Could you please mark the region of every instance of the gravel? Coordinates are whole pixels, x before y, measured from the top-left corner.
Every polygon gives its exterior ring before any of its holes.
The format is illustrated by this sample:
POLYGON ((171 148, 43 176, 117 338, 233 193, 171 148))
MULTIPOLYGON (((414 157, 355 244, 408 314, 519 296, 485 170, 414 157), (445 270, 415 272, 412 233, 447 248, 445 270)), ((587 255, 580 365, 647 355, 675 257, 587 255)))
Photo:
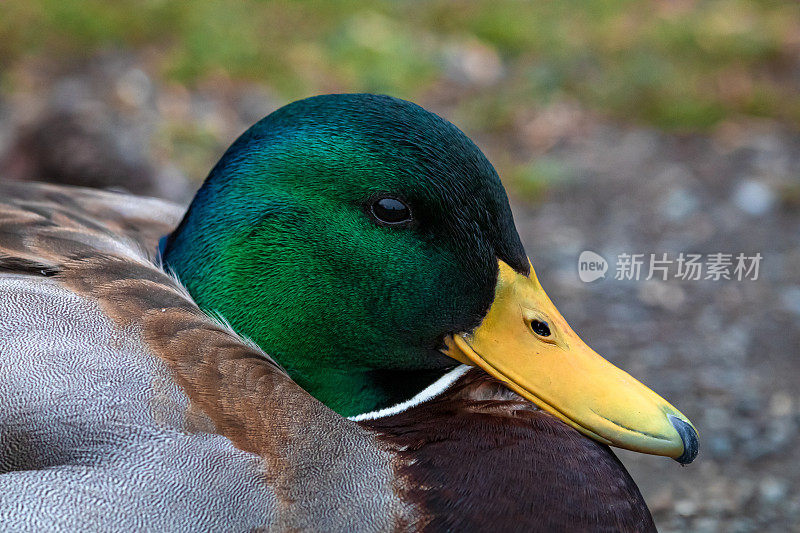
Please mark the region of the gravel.
POLYGON ((788 531, 800 528, 800 357, 800 250, 800 208, 786 199, 800 181, 800 134, 775 126, 768 132, 757 131, 733 145, 712 136, 675 136, 600 123, 582 135, 564 139, 546 154, 570 164, 577 178, 569 185, 552 190, 538 205, 516 202, 517 223, 542 283, 575 329, 600 352, 666 397, 694 421, 700 432, 700 457, 684 469, 668 460, 626 452, 618 452, 645 495, 661 531, 788 531), (621 252, 632 254, 726 253, 763 255, 757 280, 614 280, 614 258, 621 252), (607 277, 588 284, 578 280, 576 246, 597 251, 610 261, 607 277))

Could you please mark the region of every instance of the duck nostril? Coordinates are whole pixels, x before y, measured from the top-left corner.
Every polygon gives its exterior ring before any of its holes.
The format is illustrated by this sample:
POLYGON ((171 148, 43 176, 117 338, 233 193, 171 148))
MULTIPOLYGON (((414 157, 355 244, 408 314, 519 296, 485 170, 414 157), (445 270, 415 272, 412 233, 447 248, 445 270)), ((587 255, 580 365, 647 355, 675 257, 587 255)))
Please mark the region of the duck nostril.
POLYGON ((535 319, 531 321, 530 326, 533 332, 538 335, 543 337, 547 337, 551 335, 551 332, 548 323, 545 321, 535 319))

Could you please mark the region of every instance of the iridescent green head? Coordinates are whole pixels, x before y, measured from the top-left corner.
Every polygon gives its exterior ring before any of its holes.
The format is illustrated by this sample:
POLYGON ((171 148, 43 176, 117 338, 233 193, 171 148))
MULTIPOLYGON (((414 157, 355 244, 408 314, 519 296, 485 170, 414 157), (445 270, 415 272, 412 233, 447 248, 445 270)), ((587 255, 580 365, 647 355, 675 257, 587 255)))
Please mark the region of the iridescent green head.
POLYGON ((385 96, 351 94, 314 97, 285 106, 254 125, 233 144, 207 178, 181 224, 165 243, 164 256, 202 308, 222 314, 238 332, 251 338, 279 362, 307 390, 342 414, 351 415, 409 397, 456 362, 440 353, 445 335, 472 329, 482 320, 493 298, 499 258, 521 272, 528 272, 528 262, 514 225, 507 197, 495 170, 474 143, 452 124, 412 103, 385 96))
POLYGON ((292 103, 260 121, 238 139, 211 172, 180 225, 163 244, 163 256, 202 308, 222 315, 240 333, 252 339, 282 364, 300 385, 342 415, 355 415, 407 399, 459 361, 477 366, 506 383, 508 387, 594 439, 640 451, 668 455, 689 463, 697 453, 697 434, 686 418, 659 396, 597 355, 573 332, 541 288, 519 240, 504 190, 496 173, 479 149, 455 126, 409 102, 375 95, 328 95, 292 103))

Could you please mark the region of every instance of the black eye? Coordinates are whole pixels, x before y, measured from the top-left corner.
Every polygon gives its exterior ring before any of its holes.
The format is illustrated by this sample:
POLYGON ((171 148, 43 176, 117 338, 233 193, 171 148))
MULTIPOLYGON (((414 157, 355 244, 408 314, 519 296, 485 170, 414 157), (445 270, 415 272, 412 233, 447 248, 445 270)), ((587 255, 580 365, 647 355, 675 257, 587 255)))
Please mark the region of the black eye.
POLYGON ((383 223, 392 225, 405 223, 411 221, 412 217, 410 208, 403 202, 395 198, 387 197, 375 200, 371 206, 371 213, 376 220, 383 223))
POLYGON ((547 337, 551 335, 550 329, 548 323, 544 321, 538 320, 531 320, 531 330, 538 335, 543 337, 547 337))

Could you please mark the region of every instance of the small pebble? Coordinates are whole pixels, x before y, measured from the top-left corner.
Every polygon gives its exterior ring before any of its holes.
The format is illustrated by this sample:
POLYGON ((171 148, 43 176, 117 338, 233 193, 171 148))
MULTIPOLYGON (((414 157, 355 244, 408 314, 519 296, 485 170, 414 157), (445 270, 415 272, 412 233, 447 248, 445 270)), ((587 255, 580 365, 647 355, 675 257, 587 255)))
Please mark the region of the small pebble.
POLYGON ((791 286, 791 287, 784 289, 780 297, 783 308, 788 311, 800 316, 800 286, 791 286))
POLYGON ((675 512, 681 516, 687 517, 692 516, 697 512, 697 503, 692 500, 680 500, 675 503, 675 512))
POLYGON ((762 481, 759 486, 759 492, 761 500, 769 504, 775 504, 781 502, 785 497, 787 493, 787 486, 785 482, 776 478, 771 477, 763 480, 762 481))
POLYGON ((137 109, 146 103, 152 92, 152 84, 148 75, 142 70, 134 67, 124 74, 118 81, 116 85, 116 92, 117 96, 123 104, 137 109))
POLYGON ((673 222, 679 221, 684 219, 693 213, 698 208, 698 202, 695 196, 683 188, 672 190, 661 205, 661 210, 666 219, 673 222))
POLYGON ((760 182, 752 180, 742 182, 736 189, 733 198, 734 204, 740 209, 749 215, 760 216, 767 214, 772 208, 775 201, 775 195, 770 188, 760 182))

